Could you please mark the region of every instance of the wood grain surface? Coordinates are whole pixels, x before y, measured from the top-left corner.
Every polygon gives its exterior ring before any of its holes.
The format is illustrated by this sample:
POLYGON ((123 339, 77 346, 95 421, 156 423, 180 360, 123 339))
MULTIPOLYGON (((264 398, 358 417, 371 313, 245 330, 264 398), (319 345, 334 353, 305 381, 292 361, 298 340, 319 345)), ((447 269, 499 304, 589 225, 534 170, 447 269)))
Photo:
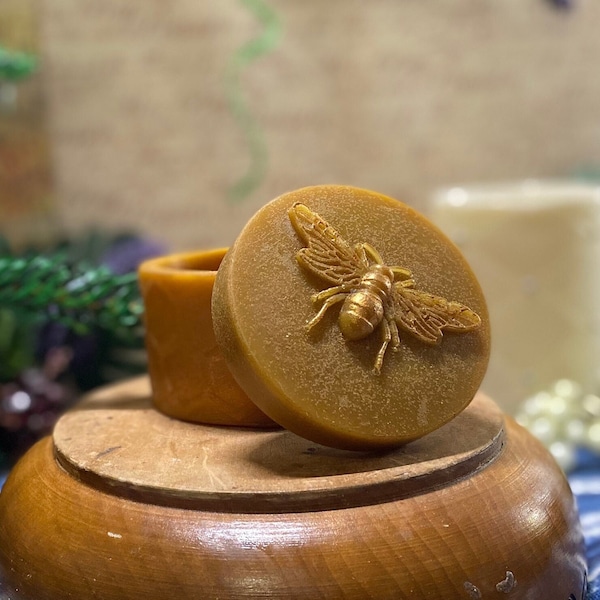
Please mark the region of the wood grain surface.
POLYGON ((237 512, 290 512, 328 509, 383 502, 420 493, 454 482, 457 478, 471 475, 496 458, 504 443, 503 417, 492 401, 481 395, 457 418, 425 438, 393 451, 384 453, 350 452, 320 446, 285 430, 259 430, 195 425, 168 418, 152 408, 147 379, 141 378, 106 388, 89 396, 76 409, 61 418, 53 434, 56 457, 60 466, 75 478, 106 491, 147 502, 205 510, 225 510, 237 512))
MULTIPOLYGON (((48 437, 34 447, 12 472, 0 495, 0 564, 12 598, 28 600, 174 600, 264 598, 302 600, 396 600, 407 597, 422 600, 471 600, 506 597, 511 600, 582 600, 585 572, 584 548, 573 499, 564 477, 543 446, 511 420, 507 420, 504 448, 486 467, 432 489, 414 490, 405 497, 382 501, 368 489, 372 469, 362 473, 366 487, 361 505, 328 510, 254 512, 230 511, 226 502, 204 509, 154 503, 152 498, 128 497, 122 486, 97 486, 98 480, 78 480, 74 475, 118 459, 119 452, 93 440, 104 435, 99 414, 123 411, 122 433, 133 447, 139 434, 140 458, 148 472, 175 455, 158 442, 161 422, 151 418, 145 435, 131 425, 126 413, 136 410, 142 422, 145 418, 140 396, 119 392, 99 399, 89 413, 88 428, 75 430, 88 441, 89 453, 80 466, 65 470, 56 460, 54 442, 48 437)), ((289 447, 294 460, 272 453, 263 473, 280 463, 282 472, 270 476, 291 482, 308 480, 297 472, 296 442, 289 447)), ((199 429, 197 448, 176 428, 170 438, 173 450, 185 448, 188 455, 179 457, 202 468, 203 429, 199 429)), ((317 452, 302 459, 330 466, 335 463, 317 452)), ((472 426, 452 435, 459 444, 475 433, 472 426)), ((64 451, 65 422, 56 432, 64 451)), ((355 473, 328 474, 333 483, 338 477, 359 475, 355 473)), ((87 412, 83 406, 79 415, 67 417, 74 424, 87 412)), ((401 496, 406 479, 396 482, 401 496)), ((409 459, 418 469, 418 452, 409 459)))

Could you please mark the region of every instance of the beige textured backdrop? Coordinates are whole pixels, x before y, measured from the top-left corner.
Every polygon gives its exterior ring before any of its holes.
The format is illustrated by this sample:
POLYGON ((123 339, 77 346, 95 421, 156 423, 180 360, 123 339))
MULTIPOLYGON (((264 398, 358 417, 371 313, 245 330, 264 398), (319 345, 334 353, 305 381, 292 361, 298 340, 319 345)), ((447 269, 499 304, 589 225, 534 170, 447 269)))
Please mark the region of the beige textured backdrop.
POLYGON ((130 226, 167 242, 174 250, 228 244, 259 205, 289 189, 316 183, 345 183, 372 188, 404 200, 423 210, 433 188, 459 182, 568 175, 581 166, 600 164, 600 34, 600 1, 579 0, 572 11, 556 10, 548 0, 371 0, 367 2, 344 0, 271 0, 270 5, 281 18, 282 36, 276 50, 245 68, 241 84, 252 112, 263 130, 269 153, 268 173, 258 191, 234 206, 227 200, 227 190, 248 169, 249 155, 242 130, 232 116, 224 89, 224 73, 235 50, 260 33, 260 25, 242 2, 186 0, 39 0, 46 86, 60 213, 70 230, 94 223, 117 227, 130 226))

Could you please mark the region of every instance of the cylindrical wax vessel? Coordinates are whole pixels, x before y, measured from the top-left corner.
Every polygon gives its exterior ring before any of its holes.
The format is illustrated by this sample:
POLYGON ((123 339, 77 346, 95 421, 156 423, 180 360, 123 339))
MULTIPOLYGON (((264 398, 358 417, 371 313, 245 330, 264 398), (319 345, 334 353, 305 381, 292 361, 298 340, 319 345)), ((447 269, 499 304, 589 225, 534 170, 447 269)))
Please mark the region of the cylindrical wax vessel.
POLYGON ((227 249, 213 250, 181 253, 145 261, 139 268, 140 285, 145 307, 146 342, 154 405, 164 414, 187 421, 221 425, 264 426, 276 425, 253 404, 231 376, 214 336, 211 314, 211 296, 217 269, 227 249))
POLYGON ((482 386, 510 413, 529 395, 547 388, 559 378, 573 379, 589 391, 594 391, 598 382, 600 346, 600 313, 596 307, 600 291, 600 187, 573 182, 526 181, 520 183, 454 188, 440 191, 433 200, 432 218, 461 248, 478 277, 488 301, 494 336, 490 366, 482 386))

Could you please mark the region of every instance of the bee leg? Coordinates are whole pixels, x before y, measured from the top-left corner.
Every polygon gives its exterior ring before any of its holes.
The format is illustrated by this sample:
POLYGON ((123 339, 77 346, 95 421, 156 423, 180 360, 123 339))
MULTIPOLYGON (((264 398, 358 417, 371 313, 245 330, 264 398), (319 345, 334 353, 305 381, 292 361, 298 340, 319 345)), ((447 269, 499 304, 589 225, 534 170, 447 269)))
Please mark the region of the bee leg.
POLYGON ((412 274, 410 270, 397 266, 393 266, 389 268, 391 269, 395 277, 395 281, 402 282, 407 287, 414 287, 414 282, 412 279, 412 274), (409 281, 411 285, 406 285, 409 281))
POLYGON ((339 293, 334 295, 327 298, 316 315, 307 323, 306 328, 310 331, 315 325, 319 323, 329 308, 345 299, 348 293, 339 293))
POLYGON ((365 250, 364 244, 356 244, 354 247, 355 251, 357 254, 360 262, 366 270, 370 265, 370 261, 365 250))
POLYGON ((330 297, 339 293, 348 291, 344 285, 334 286, 321 291, 312 295, 311 298, 312 302, 315 303, 326 300, 330 297))
POLYGON ((387 321, 391 332, 391 345, 394 352, 398 351, 400 344, 400 340, 398 328, 395 321, 393 317, 389 318, 386 316, 387 321))
POLYGON ((384 318, 381 324, 384 333, 383 337, 383 341, 377 355, 374 367, 373 372, 378 375, 380 374, 383 363, 384 358, 387 348, 389 344, 392 339, 392 335, 390 327, 388 320, 384 318))
POLYGON ((367 243, 357 244, 357 246, 364 255, 371 259, 371 261, 377 264, 384 264, 382 257, 379 253, 374 247, 367 243))
POLYGON ((414 280, 412 279, 408 279, 404 280, 395 282, 398 285, 404 288, 414 288, 415 284, 414 280))

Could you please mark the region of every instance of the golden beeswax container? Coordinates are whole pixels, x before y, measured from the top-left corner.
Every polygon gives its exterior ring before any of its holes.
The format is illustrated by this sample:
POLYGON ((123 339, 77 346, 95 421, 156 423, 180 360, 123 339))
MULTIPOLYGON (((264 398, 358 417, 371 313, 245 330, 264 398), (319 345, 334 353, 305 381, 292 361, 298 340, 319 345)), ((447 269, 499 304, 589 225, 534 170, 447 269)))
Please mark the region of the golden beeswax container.
POLYGON ((233 379, 218 347, 213 331, 211 313, 211 298, 216 272, 226 252, 224 248, 170 255, 145 261, 139 268, 139 279, 145 307, 146 343, 148 355, 148 367, 152 388, 154 404, 158 410, 169 416, 187 421, 209 424, 263 427, 275 426, 272 420, 260 411, 233 379))

